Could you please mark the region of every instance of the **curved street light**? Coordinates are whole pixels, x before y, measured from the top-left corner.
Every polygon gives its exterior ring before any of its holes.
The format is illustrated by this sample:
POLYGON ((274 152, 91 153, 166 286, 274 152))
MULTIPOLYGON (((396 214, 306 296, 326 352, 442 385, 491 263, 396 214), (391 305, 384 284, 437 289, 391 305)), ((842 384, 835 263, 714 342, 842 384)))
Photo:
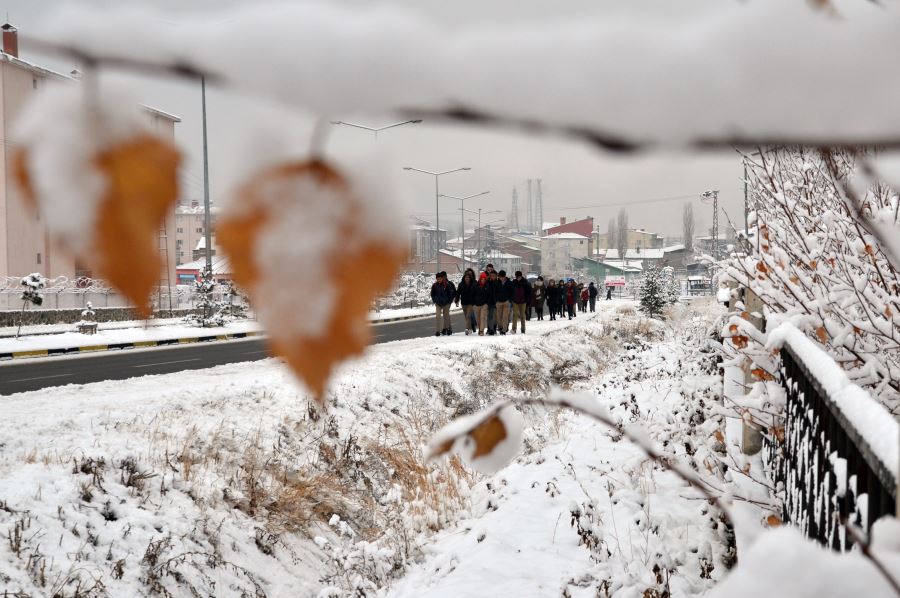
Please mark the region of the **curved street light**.
POLYGON ((337 120, 339 121, 331 121, 331 124, 336 125, 343 125, 373 132, 376 139, 378 138, 378 133, 384 130, 397 127, 408 124, 418 124, 422 122, 421 118, 394 123, 380 127, 372 127, 367 125, 345 121, 337 120))
POLYGON ((464 223, 465 217, 465 211, 464 204, 466 200, 485 195, 491 192, 488 190, 481 192, 461 197, 447 194, 443 194, 440 196, 458 200, 461 202, 460 214, 461 222, 460 237, 462 241, 463 252, 465 248, 465 227, 464 223))

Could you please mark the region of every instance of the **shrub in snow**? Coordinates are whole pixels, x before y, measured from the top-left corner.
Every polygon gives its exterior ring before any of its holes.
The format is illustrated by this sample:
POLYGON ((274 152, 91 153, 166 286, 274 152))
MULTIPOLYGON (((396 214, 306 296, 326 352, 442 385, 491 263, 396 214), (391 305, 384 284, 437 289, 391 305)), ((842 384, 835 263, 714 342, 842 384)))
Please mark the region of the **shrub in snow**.
POLYGON ((668 277, 664 276, 656 266, 650 266, 644 271, 640 281, 639 299, 640 305, 640 309, 650 317, 656 317, 661 315, 665 307, 673 302, 671 284, 668 277))
MULTIPOLYGON (((893 410, 900 407, 900 274, 892 246, 900 236, 900 224, 897 220, 898 195, 870 175, 870 169, 858 167, 863 158, 849 152, 823 153, 811 149, 765 151, 757 158, 747 157, 751 232, 748 252, 726 261, 723 276, 752 291, 760 300, 769 329, 788 320, 817 342, 846 370, 853 382, 864 387, 893 410)), ((771 372, 770 353, 764 349, 765 338, 746 322, 747 313, 730 321, 722 335, 733 337, 741 357, 752 359, 754 367, 771 372)))
POLYGON ((43 302, 43 298, 41 291, 45 285, 45 278, 39 273, 31 273, 21 279, 20 283, 24 288, 20 298, 23 302, 19 324, 17 329, 16 338, 18 338, 24 319, 24 312, 28 305, 40 306, 43 302))

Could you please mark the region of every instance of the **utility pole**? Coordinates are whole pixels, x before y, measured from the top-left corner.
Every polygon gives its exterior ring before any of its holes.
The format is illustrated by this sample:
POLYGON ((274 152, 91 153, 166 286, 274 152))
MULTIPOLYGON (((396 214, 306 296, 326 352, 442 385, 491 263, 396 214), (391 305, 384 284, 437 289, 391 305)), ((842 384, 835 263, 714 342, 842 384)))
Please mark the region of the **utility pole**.
POLYGON ((718 201, 718 190, 707 190, 701 194, 701 197, 706 200, 712 200, 713 210, 712 242, 713 244, 713 258, 716 263, 719 261, 719 242, 718 244, 719 228, 718 201))
POLYGON ((204 198, 204 231, 206 262, 205 269, 208 276, 212 278, 212 257, 211 234, 211 216, 209 190, 209 176, 208 153, 207 130, 206 91, 205 90, 205 77, 201 77, 202 122, 203 164, 204 198))
POLYGON ((536 191, 535 214, 535 232, 539 234, 543 234, 543 214, 542 195, 541 180, 539 177, 536 181, 536 191))
POLYGON ((435 275, 440 271, 440 246, 439 209, 439 198, 440 198, 438 178, 442 175, 462 171, 470 171, 471 167, 464 167, 438 172, 428 171, 412 167, 404 167, 403 169, 409 171, 413 171, 434 176, 435 182, 435 199, 436 209, 435 232, 435 252, 436 266, 435 275))

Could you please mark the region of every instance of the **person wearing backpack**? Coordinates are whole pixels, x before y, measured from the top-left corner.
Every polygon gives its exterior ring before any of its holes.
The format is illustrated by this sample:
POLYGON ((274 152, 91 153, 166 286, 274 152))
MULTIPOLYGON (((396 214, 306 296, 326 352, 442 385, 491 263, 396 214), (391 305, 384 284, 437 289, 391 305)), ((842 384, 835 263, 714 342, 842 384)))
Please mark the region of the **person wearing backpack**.
POLYGON ((595 312, 595 307, 598 294, 598 290, 594 283, 595 282, 590 282, 588 287, 589 295, 589 300, 590 312, 595 312))
POLYGON ((452 334, 450 315, 450 307, 454 300, 456 295, 456 290, 452 282, 447 279, 446 272, 439 272, 436 276, 436 280, 431 289, 431 298, 435 306, 436 336, 447 335, 452 334))

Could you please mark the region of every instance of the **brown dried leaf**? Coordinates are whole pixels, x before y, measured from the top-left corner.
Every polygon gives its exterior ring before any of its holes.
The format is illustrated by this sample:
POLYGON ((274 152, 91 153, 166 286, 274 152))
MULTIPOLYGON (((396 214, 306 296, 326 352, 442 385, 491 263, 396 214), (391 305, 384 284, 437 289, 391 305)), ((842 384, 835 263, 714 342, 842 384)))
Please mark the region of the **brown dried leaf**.
POLYGON ((782 522, 781 518, 774 514, 771 514, 765 518, 765 522, 768 527, 777 527, 781 526, 783 522, 782 522))
POLYGON ((725 439, 723 433, 719 430, 715 430, 713 433, 714 438, 720 443, 724 443, 725 439))
POLYGON ((753 377, 758 380, 763 381, 769 381, 774 380, 774 376, 773 376, 767 371, 761 368, 753 368, 750 373, 753 377))
POLYGON ((731 337, 730 337, 735 347, 739 349, 743 349, 747 347, 749 342, 749 337, 742 335, 736 335, 731 337))
MULTIPOLYGON (((176 202, 178 195, 178 182, 177 171, 181 158, 180 154, 170 143, 150 135, 140 135, 126 142, 102 151, 94 157, 94 164, 105 178, 106 190, 99 203, 95 230, 91 232, 92 238, 88 255, 79 255, 97 275, 122 292, 135 306, 141 317, 150 315, 149 297, 161 278, 163 265, 160 259, 158 246, 159 232, 168 211, 176 202)), ((18 150, 13 159, 14 176, 27 203, 33 207, 37 204, 32 178, 27 166, 27 150, 18 150)))
POLYGON ((488 455, 493 451, 495 447, 507 437, 507 430, 499 415, 495 414, 482 422, 468 433, 475 443, 475 449, 472 455, 472 459, 488 455))
MULTIPOLYGON (((327 381, 334 368, 346 358, 361 353, 369 343, 368 313, 373 298, 388 290, 406 256, 406 248, 399 242, 392 244, 369 241, 349 250, 342 247, 328 255, 321 255, 336 293, 335 304, 323 333, 318 336, 301 336, 288 339, 270 330, 270 348, 274 353, 283 357, 294 372, 303 379, 318 400, 322 402, 327 381)), ((254 177, 239 191, 241 210, 238 214, 227 215, 219 220, 217 238, 230 260, 236 281, 259 305, 264 305, 267 298, 256 291, 262 275, 255 260, 257 243, 279 216, 279 210, 301 203, 317 201, 317 197, 299 197, 290 193, 276 198, 274 204, 260 193, 259 189, 276 188, 272 183, 313 179, 319 187, 337 191, 337 199, 358 205, 344 176, 322 161, 285 164, 265 170, 254 177)), ((308 293, 310 281, 285 276, 285 292, 308 293)), ((346 237, 358 235, 363 224, 350 217, 334 234, 346 237)), ((282 314, 284 318, 296 318, 296 312, 282 314)), ((292 188, 286 184, 280 188, 292 188)))
POLYGON ((822 344, 826 343, 828 338, 826 330, 823 326, 819 326, 815 331, 817 337, 822 344))

